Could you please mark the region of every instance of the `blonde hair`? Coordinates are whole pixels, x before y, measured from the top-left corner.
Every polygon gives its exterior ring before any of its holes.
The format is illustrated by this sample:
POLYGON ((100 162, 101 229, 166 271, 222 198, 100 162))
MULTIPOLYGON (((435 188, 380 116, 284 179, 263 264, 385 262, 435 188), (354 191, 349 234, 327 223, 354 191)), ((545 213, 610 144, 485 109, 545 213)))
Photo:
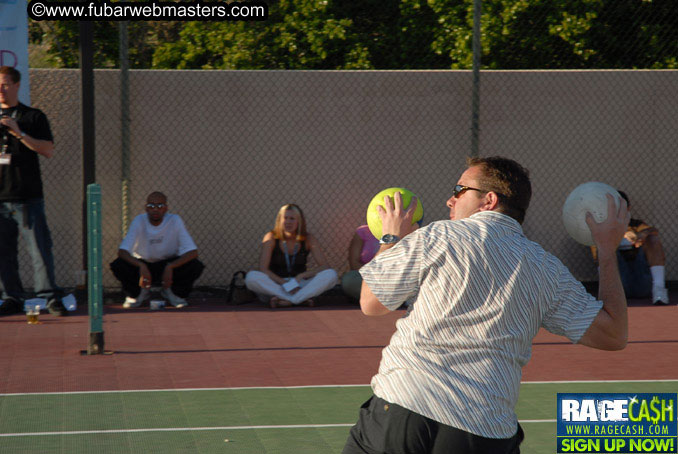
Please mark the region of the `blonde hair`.
POLYGON ((307 238, 306 223, 305 218, 301 209, 297 204, 286 204, 280 208, 277 214, 274 227, 271 232, 275 238, 280 240, 284 238, 284 222, 285 212, 289 210, 293 212, 297 215, 298 224, 297 229, 296 240, 303 241, 307 238))

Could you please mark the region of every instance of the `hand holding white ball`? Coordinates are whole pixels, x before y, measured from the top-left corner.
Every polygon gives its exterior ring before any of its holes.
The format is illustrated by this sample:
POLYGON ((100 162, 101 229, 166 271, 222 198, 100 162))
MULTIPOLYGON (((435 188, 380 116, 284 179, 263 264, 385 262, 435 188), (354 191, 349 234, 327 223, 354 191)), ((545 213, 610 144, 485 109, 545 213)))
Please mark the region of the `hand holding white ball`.
POLYGON ((567 198, 563 207, 563 221, 568 234, 579 243, 589 246, 596 245, 596 238, 599 242, 603 241, 607 246, 609 241, 614 242, 613 249, 617 247, 627 228, 630 217, 626 204, 614 188, 604 183, 596 182, 587 182, 575 188, 567 198))

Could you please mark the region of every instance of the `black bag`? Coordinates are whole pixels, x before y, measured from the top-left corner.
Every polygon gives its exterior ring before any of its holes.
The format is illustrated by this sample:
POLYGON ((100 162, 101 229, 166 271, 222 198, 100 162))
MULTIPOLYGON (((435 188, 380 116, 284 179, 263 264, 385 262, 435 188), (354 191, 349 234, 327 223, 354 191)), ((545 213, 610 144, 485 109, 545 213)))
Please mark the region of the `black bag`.
POLYGON ((254 299, 254 294, 245 287, 245 280, 246 272, 241 270, 234 273, 228 289, 227 303, 237 305, 248 303, 254 299))

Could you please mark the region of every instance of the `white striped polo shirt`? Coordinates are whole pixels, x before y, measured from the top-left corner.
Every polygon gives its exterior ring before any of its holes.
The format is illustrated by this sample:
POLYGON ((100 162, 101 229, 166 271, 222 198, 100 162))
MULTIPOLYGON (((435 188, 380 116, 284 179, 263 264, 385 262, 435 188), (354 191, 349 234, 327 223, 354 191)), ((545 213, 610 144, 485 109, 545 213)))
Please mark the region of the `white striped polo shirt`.
POLYGON ((590 325, 603 304, 592 297, 559 260, 536 243, 527 239, 517 221, 498 212, 484 211, 462 220, 435 222, 410 234, 389 250, 380 254, 359 270, 364 280, 381 303, 393 311, 410 297, 416 297, 411 313, 396 323, 396 331, 383 351, 378 373, 371 382, 374 395, 437 421, 484 437, 505 438, 513 436, 517 429, 517 419, 514 409, 518 396, 522 367, 530 360, 532 340, 541 326, 576 343, 590 325))

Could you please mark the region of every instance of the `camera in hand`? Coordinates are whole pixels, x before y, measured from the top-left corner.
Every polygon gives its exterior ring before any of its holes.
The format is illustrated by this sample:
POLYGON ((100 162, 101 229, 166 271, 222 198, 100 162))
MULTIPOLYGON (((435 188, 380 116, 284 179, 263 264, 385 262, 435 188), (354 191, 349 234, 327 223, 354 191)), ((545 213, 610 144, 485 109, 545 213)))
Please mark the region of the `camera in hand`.
MULTIPOLYGON (((9 133, 9 127, 3 124, 0 124, 0 135, 4 137, 6 135, 9 133)), ((9 115, 5 114, 1 115, 0 114, 0 118, 11 118, 9 115)))
MULTIPOLYGON (((7 151, 9 139, 9 127, 3 124, 0 124, 0 154, 5 154, 7 151)), ((7 115, 2 115, 2 118, 6 117, 10 117, 7 115)))

